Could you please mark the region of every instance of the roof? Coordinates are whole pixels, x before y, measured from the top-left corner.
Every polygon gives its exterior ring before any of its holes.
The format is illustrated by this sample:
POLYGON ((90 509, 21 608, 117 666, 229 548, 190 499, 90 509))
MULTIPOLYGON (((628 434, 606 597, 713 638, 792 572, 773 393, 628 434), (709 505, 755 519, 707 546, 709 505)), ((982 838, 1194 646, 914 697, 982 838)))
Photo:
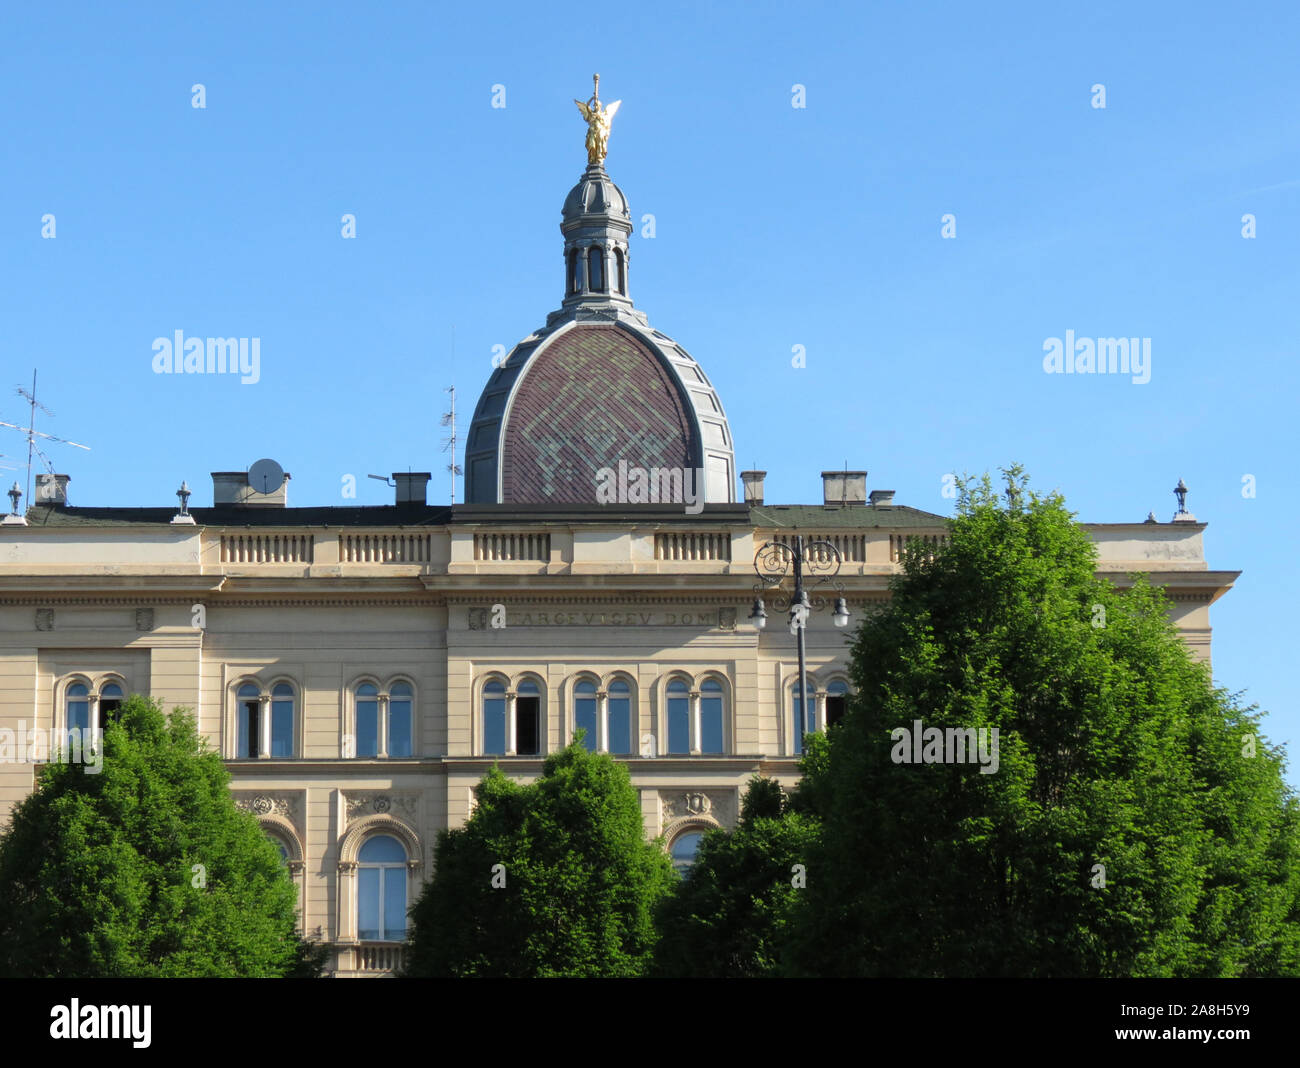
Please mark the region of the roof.
POLYGON ((951 522, 951 518, 902 505, 764 505, 751 507, 751 521, 755 527, 798 527, 812 529, 837 528, 926 527, 945 526, 951 522))
MULTIPOLYGON (((556 523, 643 523, 691 525, 720 523, 768 528, 832 528, 929 527, 946 525, 949 518, 906 506, 889 505, 853 506, 706 504, 698 514, 688 514, 681 504, 613 505, 551 504, 432 505, 309 507, 248 507, 230 506, 189 509, 197 524, 210 527, 433 526, 467 523, 483 524, 556 523)), ((38 504, 27 511, 29 527, 171 527, 175 507, 78 507, 38 504)))

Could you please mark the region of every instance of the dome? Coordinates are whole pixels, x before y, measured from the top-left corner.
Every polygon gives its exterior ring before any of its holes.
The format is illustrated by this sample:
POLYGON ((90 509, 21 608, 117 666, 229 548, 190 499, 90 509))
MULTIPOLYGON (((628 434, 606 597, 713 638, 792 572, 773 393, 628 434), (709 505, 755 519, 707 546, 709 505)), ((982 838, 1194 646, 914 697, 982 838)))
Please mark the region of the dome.
MULTIPOLYGON (((721 401, 696 361, 672 339, 651 327, 645 314, 633 306, 628 287, 632 225, 628 200, 599 163, 590 163, 563 203, 561 229, 564 239, 564 296, 559 309, 548 316, 545 327, 520 342, 491 376, 479 400, 469 429, 465 458, 465 500, 467 504, 586 505, 613 503, 602 498, 601 471, 639 469, 658 479, 677 477, 696 502, 735 503, 734 447, 721 401)), ((660 496, 645 502, 630 498, 625 503, 671 503, 660 496)))
POLYGON ((587 225, 593 216, 607 216, 627 221, 627 228, 630 232, 630 212, 627 198, 600 166, 590 166, 565 199, 562 211, 562 230, 568 225, 587 225))

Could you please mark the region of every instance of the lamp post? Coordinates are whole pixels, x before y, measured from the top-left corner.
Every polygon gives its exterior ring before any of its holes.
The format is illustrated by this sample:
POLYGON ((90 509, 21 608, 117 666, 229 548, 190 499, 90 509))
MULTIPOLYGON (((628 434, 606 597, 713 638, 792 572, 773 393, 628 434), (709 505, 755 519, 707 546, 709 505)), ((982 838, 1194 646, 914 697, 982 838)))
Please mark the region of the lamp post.
MULTIPOLYGON (((832 619, 837 628, 848 626, 849 614, 843 583, 833 581, 843 565, 838 547, 827 541, 805 542, 802 535, 795 534, 792 542, 767 542, 756 551, 754 567, 760 581, 755 587, 756 598, 749 618, 760 631, 765 628, 768 619, 761 593, 766 589, 779 588, 787 575, 793 575, 794 588, 789 603, 790 630, 797 640, 799 683, 799 712, 793 737, 795 753, 802 753, 802 738, 807 725, 808 693, 805 644, 805 627, 810 611, 824 606, 824 601, 813 602, 804 584, 805 574, 812 579, 811 589, 828 583, 838 592, 832 619)), ((779 596, 773 600, 776 607, 783 607, 784 599, 779 596)))

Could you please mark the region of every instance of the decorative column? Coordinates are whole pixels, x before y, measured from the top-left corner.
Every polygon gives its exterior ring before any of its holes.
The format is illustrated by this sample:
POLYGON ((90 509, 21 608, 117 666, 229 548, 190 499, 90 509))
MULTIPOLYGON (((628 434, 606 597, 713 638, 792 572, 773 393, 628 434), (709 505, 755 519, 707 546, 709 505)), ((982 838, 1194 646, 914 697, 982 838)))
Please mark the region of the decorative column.
POLYGON ((584 294, 588 292, 588 244, 577 244, 577 271, 576 276, 578 293, 584 294))
POLYGON ((338 866, 338 942, 356 944, 358 940, 358 931, 356 925, 356 903, 357 861, 339 861, 338 866))
POLYGON ((388 754, 388 707, 389 695, 385 692, 380 692, 377 697, 378 732, 377 753, 378 758, 386 758, 388 754))
POLYGON ((597 751, 601 753, 607 753, 609 748, 608 691, 600 690, 597 694, 597 751))
POLYGON ((701 755, 701 744, 701 692, 693 689, 689 694, 690 722, 690 755, 701 755))
POLYGON ((605 246, 603 250, 605 281, 605 293, 612 294, 617 294, 617 270, 613 246, 605 246))
POLYGON ((270 754, 271 742, 271 698, 269 694, 263 694, 259 696, 258 753, 259 758, 268 758, 270 754))
POLYGON ((815 707, 814 730, 824 732, 826 728, 826 711, 827 691, 820 689, 815 694, 815 707))
POLYGON ((517 744, 517 691, 507 691, 506 696, 506 756, 517 756, 516 750, 517 744))

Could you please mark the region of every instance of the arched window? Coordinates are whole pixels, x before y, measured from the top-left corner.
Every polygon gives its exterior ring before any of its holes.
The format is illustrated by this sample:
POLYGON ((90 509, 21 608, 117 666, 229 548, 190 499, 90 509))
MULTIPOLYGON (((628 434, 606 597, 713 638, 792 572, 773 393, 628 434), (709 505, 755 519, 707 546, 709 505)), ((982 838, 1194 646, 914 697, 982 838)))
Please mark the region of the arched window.
POLYGON ((601 292, 605 291, 604 270, 604 250, 598 246, 592 246, 588 251, 588 290, 592 292, 601 292))
POLYGON ((358 937, 364 941, 404 941, 406 932, 407 870, 405 849, 394 837, 383 835, 369 838, 360 849, 358 857, 358 937))
POLYGON ((378 687, 368 681, 356 687, 356 757, 376 757, 379 752, 379 710, 378 687))
POLYGON ((579 292, 579 284, 577 276, 577 269, 579 252, 575 249, 570 251, 568 258, 567 271, 567 292, 573 294, 579 292))
POLYGON ((236 748, 234 756, 238 758, 255 758, 259 756, 260 736, 260 690, 255 684, 245 683, 237 691, 237 709, 236 748))
POLYGON ((721 755, 724 751, 724 691, 721 683, 711 678, 705 680, 700 688, 701 714, 701 730, 700 749, 702 753, 721 755))
POLYGON ((627 290, 625 254, 621 248, 615 248, 615 258, 617 274, 617 292, 621 294, 626 295, 627 290))
POLYGON ((584 747, 590 752, 596 752, 598 741, 598 703, 596 686, 590 679, 582 679, 574 688, 574 719, 575 733, 579 728, 586 732, 583 741, 584 747))
POLYGON ((484 725, 484 753, 491 755, 504 755, 506 751, 506 688, 500 680, 492 679, 483 686, 482 696, 484 725))
POLYGON ((275 685, 271 692, 271 730, 270 757, 291 757, 293 753, 294 713, 295 700, 294 689, 290 684, 281 682, 275 685))
POLYGON ((690 708, 689 687, 683 679, 673 679, 667 688, 668 753, 681 754, 690 752, 690 708))
POLYGON ((627 755, 632 753, 632 711, 631 690, 629 685, 624 679, 616 679, 609 684, 608 691, 609 751, 614 754, 627 755))
POLYGON ((826 725, 828 728, 836 725, 842 720, 845 713, 847 704, 848 686, 844 680, 838 679, 831 682, 827 687, 825 710, 826 725))
POLYGON ((516 708, 516 743, 515 752, 520 755, 536 755, 540 753, 541 735, 541 723, 540 692, 536 683, 531 680, 525 680, 517 687, 516 708))
POLYGON ((691 831, 680 835, 674 839, 670 852, 673 868, 679 878, 684 877, 693 864, 703 837, 703 832, 691 831))
POLYGON ((409 683, 402 681, 391 684, 388 709, 387 754, 391 757, 410 757, 413 751, 412 730, 413 688, 409 683))
POLYGON ((110 721, 115 720, 125 697, 121 686, 114 682, 110 682, 101 686, 98 705, 99 713, 98 717, 100 730, 104 729, 110 721))

